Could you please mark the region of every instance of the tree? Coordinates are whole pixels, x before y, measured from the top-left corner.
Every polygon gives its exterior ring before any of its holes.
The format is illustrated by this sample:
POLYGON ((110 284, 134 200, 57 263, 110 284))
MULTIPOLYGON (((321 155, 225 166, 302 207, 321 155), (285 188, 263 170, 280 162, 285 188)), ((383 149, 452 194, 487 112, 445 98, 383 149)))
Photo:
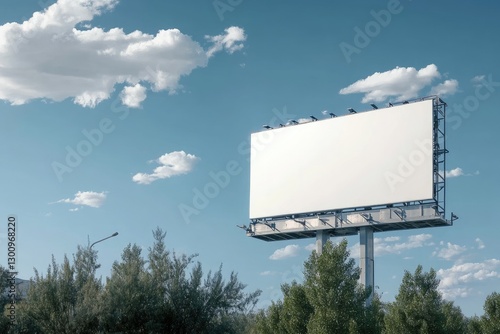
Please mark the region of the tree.
POLYGON ((283 301, 274 302, 267 310, 259 313, 257 317, 257 328, 260 333, 354 333, 380 333, 383 326, 383 314, 380 302, 376 295, 370 307, 365 307, 365 303, 371 291, 359 284, 360 270, 356 265, 354 260, 350 258, 346 239, 335 245, 328 241, 320 256, 314 252, 304 264, 304 284, 293 283, 282 285, 283 301))
POLYGON ((97 303, 101 290, 101 286, 95 276, 97 253, 88 247, 84 248, 79 246, 72 265, 66 255, 62 264, 57 265, 54 256, 45 276, 41 275, 35 268, 35 277, 32 281, 25 300, 20 303, 18 308, 19 320, 19 326, 16 330, 20 332, 69 333, 73 334, 96 333, 98 328, 98 316, 99 312, 97 303))
POLYGON ((473 316, 466 320, 467 325, 467 329, 466 333, 471 334, 483 334, 483 332, 481 328, 481 318, 480 318, 477 316, 473 316))
POLYGON ((362 325, 358 327, 358 333, 364 333, 368 334, 377 333, 383 333, 385 328, 385 322, 384 324, 386 310, 385 312, 386 305, 380 300, 380 296, 374 291, 372 298, 371 304, 365 308, 364 318, 362 316, 362 325))
POLYGON ((435 334, 444 333, 464 333, 466 328, 464 318, 461 312, 460 308, 453 306, 453 303, 443 301, 442 297, 438 290, 439 281, 436 277, 436 272, 432 269, 427 273, 423 272, 422 266, 420 264, 416 269, 414 275, 406 271, 394 302, 389 305, 388 312, 385 317, 385 323, 386 333, 431 333, 435 334))
POLYGON ((446 333, 468 333, 467 326, 467 321, 463 314, 459 306, 454 306, 453 302, 447 301, 443 301, 442 308, 446 321, 444 331, 446 333))
POLYGON ((141 255, 141 250, 139 246, 129 244, 123 251, 121 258, 121 262, 115 261, 112 267, 111 277, 107 281, 104 290, 102 304, 102 315, 101 320, 103 328, 107 331, 114 332, 137 333, 146 332, 148 324, 151 320, 151 314, 156 306, 154 303, 154 293, 148 279, 148 274, 145 269, 145 262, 141 255))
POLYGON ((8 271, 0 265, 0 289, 3 293, 0 294, 0 306, 3 311, 0 320, 0 333, 7 333, 10 327, 10 321, 8 317, 10 311, 8 307, 11 305, 7 293, 10 283, 8 271))
POLYGON ((481 326, 485 334, 496 333, 500 333, 500 293, 495 292, 487 296, 483 308, 485 312, 481 320, 481 326))
POLYGON ((311 315, 313 314, 314 310, 307 297, 306 291, 303 285, 301 285, 293 281, 291 285, 287 284, 283 284, 281 288, 284 295, 282 313, 281 311, 282 323, 287 333, 301 334, 307 332, 307 326, 311 315))
POLYGON ((166 250, 164 239, 166 234, 159 228, 153 232, 155 241, 153 247, 149 249, 148 262, 141 257, 141 249, 135 245, 128 245, 122 255, 122 261, 113 263, 112 274, 105 286, 103 298, 103 313, 102 322, 104 330, 109 331, 132 333, 235 333, 247 327, 241 317, 254 306, 260 291, 247 294, 243 292, 246 286, 239 281, 236 273, 231 273, 228 281, 223 280, 222 267, 214 273, 210 272, 204 277, 201 263, 193 261, 196 255, 183 255, 179 256, 166 250))
POLYGON ((370 293, 370 289, 365 289, 358 281, 360 277, 360 269, 356 265, 354 259, 349 258, 349 252, 347 248, 347 240, 345 240, 334 246, 331 242, 327 242, 324 247, 321 256, 314 251, 304 265, 305 291, 308 299, 314 310, 308 324, 308 333, 347 333, 350 329, 365 332, 363 327, 365 314, 365 303, 370 293))
POLYGON ((256 327, 258 333, 263 334, 288 334, 285 325, 286 320, 283 315, 283 302, 278 300, 277 302, 272 301, 271 305, 265 310, 261 310, 257 315, 255 328, 256 327))
POLYGON ((155 242, 149 253, 149 271, 152 285, 158 293, 157 300, 159 302, 156 314, 158 320, 155 327, 163 332, 176 333, 231 333, 236 331, 236 327, 242 326, 241 315, 246 314, 252 310, 261 291, 257 291, 247 294, 243 292, 246 286, 238 280, 237 274, 231 273, 228 282, 224 281, 222 273, 222 265, 215 273, 209 272, 204 280, 201 263, 193 261, 196 255, 187 256, 187 255, 178 256, 167 251, 164 242, 165 234, 159 227, 153 234, 155 242), (191 270, 189 276, 187 275, 190 268, 191 270))
MULTIPOLYGON (((201 264, 194 261, 195 256, 169 254, 164 243, 165 234, 160 228, 153 232, 155 242, 149 253, 146 261, 142 256, 140 247, 130 244, 124 249, 120 261, 113 264, 111 275, 104 287, 95 276, 97 265, 97 252, 87 247, 79 247, 72 264, 65 255, 62 265, 57 264, 54 257, 45 275, 40 275, 36 269, 27 297, 17 307, 19 323, 12 332, 17 334, 26 333, 63 333, 80 334, 110 332, 135 333, 250 333, 254 316, 251 312, 257 301, 260 291, 244 293, 246 286, 240 282, 236 273, 232 272, 228 279, 223 279, 222 266, 216 271, 204 275, 201 264)), ((5 327, 0 327, 1 333, 7 333, 8 323, 5 327)), ((4 274, 0 267, 0 277, 4 274)))

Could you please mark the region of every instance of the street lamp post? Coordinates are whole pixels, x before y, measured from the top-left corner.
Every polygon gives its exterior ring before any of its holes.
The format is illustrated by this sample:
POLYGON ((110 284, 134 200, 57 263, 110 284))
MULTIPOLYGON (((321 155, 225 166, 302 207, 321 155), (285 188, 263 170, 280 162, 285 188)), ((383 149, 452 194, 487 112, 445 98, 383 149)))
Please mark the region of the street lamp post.
POLYGON ((94 244, 95 246, 95 244, 103 241, 110 238, 114 237, 118 235, 118 232, 116 232, 111 235, 107 237, 97 241, 91 244, 89 248, 91 249, 94 244))

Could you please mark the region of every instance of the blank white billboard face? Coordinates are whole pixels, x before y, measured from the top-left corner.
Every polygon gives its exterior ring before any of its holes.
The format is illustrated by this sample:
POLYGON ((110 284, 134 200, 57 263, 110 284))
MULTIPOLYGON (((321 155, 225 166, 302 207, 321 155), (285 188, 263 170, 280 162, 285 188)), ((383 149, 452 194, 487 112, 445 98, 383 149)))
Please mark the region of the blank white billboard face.
POLYGON ((303 213, 310 213, 432 199, 433 195, 433 123, 432 100, 419 102, 297 125, 259 132, 252 134, 251 139, 250 219, 264 218, 303 213))

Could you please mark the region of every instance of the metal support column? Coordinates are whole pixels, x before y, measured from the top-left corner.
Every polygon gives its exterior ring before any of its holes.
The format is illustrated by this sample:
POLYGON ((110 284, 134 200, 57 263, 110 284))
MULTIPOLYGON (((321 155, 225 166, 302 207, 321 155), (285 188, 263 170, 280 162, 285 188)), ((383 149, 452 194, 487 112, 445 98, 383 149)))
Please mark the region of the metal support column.
POLYGON ((329 236, 328 232, 320 230, 316 232, 316 252, 319 256, 321 254, 324 246, 328 240, 329 236))
POLYGON ((360 261, 361 275, 360 279, 361 283, 366 287, 372 287, 372 292, 366 302, 366 305, 369 306, 372 300, 374 287, 374 252, 373 229, 370 227, 361 227, 360 230, 360 261))

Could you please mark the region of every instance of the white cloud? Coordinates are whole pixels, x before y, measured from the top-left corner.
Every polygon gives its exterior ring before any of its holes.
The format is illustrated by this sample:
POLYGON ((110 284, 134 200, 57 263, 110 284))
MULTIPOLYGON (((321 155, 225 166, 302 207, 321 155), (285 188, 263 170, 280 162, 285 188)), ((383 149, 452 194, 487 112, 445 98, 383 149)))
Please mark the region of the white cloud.
POLYGON ((445 247, 442 248, 434 252, 433 251, 433 255, 444 259, 448 261, 461 254, 467 250, 467 247, 463 246, 461 246, 448 242, 445 247))
POLYGON ((458 81, 454 79, 450 79, 452 80, 445 80, 444 82, 432 87, 430 94, 431 95, 437 95, 441 97, 449 95, 452 95, 456 93, 458 89, 458 81))
MULTIPOLYGON (((478 170, 472 173, 465 173, 462 168, 458 167, 454 168, 445 172, 445 176, 448 178, 452 178, 462 176, 475 176, 480 175, 480 172, 478 170)), ((443 175, 443 171, 441 170, 439 171, 440 175, 443 175)))
POLYGON ((296 256, 298 255, 300 248, 298 245, 294 244, 292 245, 288 245, 283 248, 277 249, 269 258, 269 259, 274 260, 279 260, 296 256))
POLYGON ((395 241, 399 241, 399 239, 392 239, 388 238, 384 239, 379 239, 377 243, 375 243, 375 255, 394 254, 399 254, 404 251, 412 249, 419 248, 430 245, 427 241, 431 239, 433 235, 427 234, 419 234, 417 235, 410 235, 406 242, 392 243, 395 241))
POLYGON ((383 239, 383 241, 388 242, 392 242, 399 241, 400 239, 400 237, 398 236, 390 236, 392 237, 387 237, 383 239))
MULTIPOLYGON (((416 235, 410 235, 405 242, 395 242, 400 240, 400 237, 374 238, 374 250, 375 256, 380 256, 388 254, 400 254, 405 251, 412 249, 424 247, 433 245, 434 244, 428 240, 432 239, 432 235, 428 234, 420 234, 416 235)), ((351 257, 352 256, 359 253, 359 243, 356 243, 350 250, 351 257)))
POLYGON ((458 297, 466 297, 473 290, 465 284, 482 281, 489 279, 500 278, 500 274, 496 271, 500 269, 500 260, 496 259, 490 259, 482 262, 456 264, 448 269, 440 269, 437 271, 437 275, 440 280, 439 288, 442 293, 444 298, 451 299, 458 297))
MULTIPOLYGON (((66 199, 62 199, 54 203, 70 203, 76 205, 80 205, 87 206, 95 208, 98 208, 102 206, 107 196, 107 192, 78 191, 73 199, 68 198, 66 199)), ((73 209, 72 211, 78 211, 73 209)))
POLYGON ((162 179, 169 178, 173 176, 185 174, 189 172, 193 169, 194 165, 199 159, 199 158, 191 154, 187 154, 183 151, 175 151, 170 153, 166 153, 156 160, 156 162, 162 165, 154 169, 153 173, 150 174, 146 173, 138 173, 133 176, 133 181, 142 184, 149 184, 157 180, 162 179))
POLYGON ((271 271, 267 270, 269 271, 264 271, 259 274, 262 276, 271 276, 275 274, 275 272, 271 271))
POLYGON ((478 84, 485 80, 485 75, 478 75, 474 77, 470 80, 475 84, 478 84))
POLYGON ((307 251, 312 251, 316 250, 316 244, 314 243, 313 243, 306 245, 305 248, 307 251))
POLYGON ((453 169, 452 170, 446 171, 445 176, 448 178, 456 177, 464 175, 464 174, 463 170, 459 167, 453 169))
POLYGON ((124 87, 120 95, 122 104, 131 108, 140 108, 141 104, 146 98, 146 88, 140 84, 136 84, 135 86, 124 87))
POLYGON ((365 94, 362 100, 363 103, 372 102, 381 102, 390 97, 394 97, 398 100, 405 100, 417 97, 420 91, 425 87, 431 84, 432 80, 441 76, 436 65, 432 64, 418 70, 412 67, 397 67, 391 70, 382 73, 377 72, 346 87, 340 90, 340 94, 346 94, 361 93, 365 94))
MULTIPOLYGON (((95 17, 113 9, 119 0, 59 0, 43 11, 34 13, 32 17, 21 23, 11 22, 0 26, 0 99, 15 105, 23 104, 35 99, 46 99, 56 101, 72 98, 74 102, 85 107, 94 107, 102 101, 109 98, 116 84, 124 83, 136 88, 137 83, 156 91, 174 92, 180 87, 179 82, 182 76, 189 75, 195 68, 207 66, 209 58, 219 51, 224 49, 231 53, 241 49, 246 38, 243 28, 229 27, 224 34, 206 38, 212 43, 206 50, 197 42, 177 29, 159 30, 155 35, 144 33, 138 30, 127 33, 121 28, 106 30, 97 27, 87 28, 95 17)), ((136 89, 135 94, 125 93, 124 103, 133 106, 140 105, 141 93, 136 89)))
POLYGON ((480 238, 476 238, 475 241, 478 245, 477 248, 479 249, 483 249, 485 248, 485 244, 484 243, 480 238))
POLYGON ((243 42, 247 39, 243 29, 238 27, 233 26, 229 28, 225 29, 225 34, 214 36, 205 36, 206 39, 213 43, 213 45, 206 53, 209 58, 215 53, 224 49, 231 54, 243 48, 243 42))

